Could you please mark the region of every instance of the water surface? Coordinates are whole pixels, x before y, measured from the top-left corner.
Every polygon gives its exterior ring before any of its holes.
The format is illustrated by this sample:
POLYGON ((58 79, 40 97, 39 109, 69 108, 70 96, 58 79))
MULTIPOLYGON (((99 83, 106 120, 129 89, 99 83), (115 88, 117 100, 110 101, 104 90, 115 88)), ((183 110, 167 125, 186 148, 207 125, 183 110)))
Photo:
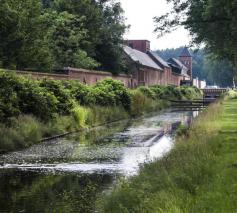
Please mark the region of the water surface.
POLYGON ((135 175, 137 174, 141 165, 162 157, 171 150, 174 142, 173 138, 173 134, 175 130, 180 124, 189 125, 192 119, 197 114, 192 112, 164 112, 150 117, 128 121, 119 122, 102 128, 98 128, 91 131, 71 135, 65 138, 43 143, 22 151, 15 152, 0 156, 0 212, 94 212, 96 198, 104 191, 112 187, 120 177, 135 175))

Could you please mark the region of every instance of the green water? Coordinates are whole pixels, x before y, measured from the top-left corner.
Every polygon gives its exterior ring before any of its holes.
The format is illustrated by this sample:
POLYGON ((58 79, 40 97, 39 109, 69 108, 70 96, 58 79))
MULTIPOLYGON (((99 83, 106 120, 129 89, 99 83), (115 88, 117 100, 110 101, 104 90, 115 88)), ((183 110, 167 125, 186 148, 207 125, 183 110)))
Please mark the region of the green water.
POLYGON ((24 171, 19 172, 19 171, 10 170, 2 172, 0 177, 1 181, 0 188, 0 204, 1 212, 40 212, 38 213, 47 212, 93 212, 96 198, 99 192, 103 191, 113 180, 113 176, 109 174, 84 174, 82 175, 73 173, 69 174, 61 173, 62 174, 43 173, 24 171))

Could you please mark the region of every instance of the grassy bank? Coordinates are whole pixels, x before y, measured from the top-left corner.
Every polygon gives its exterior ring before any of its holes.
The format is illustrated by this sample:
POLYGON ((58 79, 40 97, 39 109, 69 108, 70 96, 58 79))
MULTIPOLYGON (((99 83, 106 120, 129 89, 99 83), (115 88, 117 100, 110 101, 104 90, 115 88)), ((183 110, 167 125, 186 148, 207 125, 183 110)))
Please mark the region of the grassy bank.
POLYGON ((237 160, 236 156, 237 148, 237 98, 229 98, 214 104, 207 110, 201 114, 184 135, 178 137, 174 149, 166 156, 162 159, 150 164, 144 166, 139 175, 123 181, 108 195, 98 202, 101 212, 112 212, 116 213, 131 212, 173 212, 171 213, 180 212, 236 212, 237 206, 237 160))
POLYGON ((32 80, 31 78, 18 76, 12 72, 5 72, 0 70, 0 152, 10 151, 27 147, 38 142, 42 139, 56 135, 79 130, 127 118, 140 116, 150 112, 160 110, 169 104, 167 100, 174 99, 190 99, 200 97, 200 91, 192 87, 175 87, 171 86, 163 87, 159 86, 147 87, 142 87, 132 90, 125 88, 122 82, 111 79, 106 79, 93 86, 88 86, 76 81, 59 81, 46 79, 42 80, 32 80))

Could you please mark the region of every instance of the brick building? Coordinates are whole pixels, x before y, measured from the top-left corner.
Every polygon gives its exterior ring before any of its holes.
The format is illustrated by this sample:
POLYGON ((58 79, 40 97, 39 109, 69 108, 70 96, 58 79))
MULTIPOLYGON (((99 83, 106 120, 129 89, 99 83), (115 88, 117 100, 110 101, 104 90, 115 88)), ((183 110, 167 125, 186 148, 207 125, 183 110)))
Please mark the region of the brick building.
POLYGON ((27 72, 17 71, 18 74, 23 75, 30 75, 34 78, 38 79, 43 78, 47 78, 63 80, 77 80, 85 84, 91 85, 95 84, 99 81, 109 77, 118 80, 122 81, 125 86, 132 88, 142 85, 146 86, 157 85, 172 85, 179 86, 184 79, 188 82, 192 80, 192 57, 186 46, 178 58, 172 58, 167 61, 163 60, 157 53, 150 51, 150 42, 147 40, 128 40, 123 47, 125 57, 126 61, 126 65, 129 75, 122 74, 114 76, 109 72, 79 69, 68 67, 61 70, 54 74, 34 72, 27 72))
POLYGON ((192 57, 187 47, 185 47, 178 58, 172 58, 167 61, 163 60, 157 53, 150 51, 150 42, 146 40, 127 40, 125 42, 124 51, 127 57, 127 65, 130 72, 133 78, 134 86, 141 85, 149 86, 154 85, 172 85, 179 86, 182 80, 191 81, 192 79, 192 57))
POLYGON ((183 65, 185 65, 188 69, 187 74, 190 76, 191 80, 193 76, 192 75, 192 57, 187 47, 185 47, 179 57, 179 61, 181 61, 183 65))

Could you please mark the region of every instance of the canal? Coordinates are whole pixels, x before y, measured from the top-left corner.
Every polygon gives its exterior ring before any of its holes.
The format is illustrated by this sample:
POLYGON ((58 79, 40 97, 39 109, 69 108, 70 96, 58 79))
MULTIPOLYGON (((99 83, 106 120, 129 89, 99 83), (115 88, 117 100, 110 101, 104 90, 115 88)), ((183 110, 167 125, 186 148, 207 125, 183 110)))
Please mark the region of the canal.
POLYGON ((71 135, 67 137, 44 143, 37 145, 25 150, 10 153, 0 156, 0 212, 37 212, 41 213, 46 212, 95 212, 96 200, 104 193, 111 189, 120 178, 128 177, 132 175, 136 175, 139 171, 140 166, 160 158, 171 150, 174 142, 174 132, 180 124, 189 125, 194 117, 197 116, 197 112, 185 111, 174 112, 170 111, 160 113, 156 113, 148 117, 127 121, 123 121, 81 133, 71 135))

